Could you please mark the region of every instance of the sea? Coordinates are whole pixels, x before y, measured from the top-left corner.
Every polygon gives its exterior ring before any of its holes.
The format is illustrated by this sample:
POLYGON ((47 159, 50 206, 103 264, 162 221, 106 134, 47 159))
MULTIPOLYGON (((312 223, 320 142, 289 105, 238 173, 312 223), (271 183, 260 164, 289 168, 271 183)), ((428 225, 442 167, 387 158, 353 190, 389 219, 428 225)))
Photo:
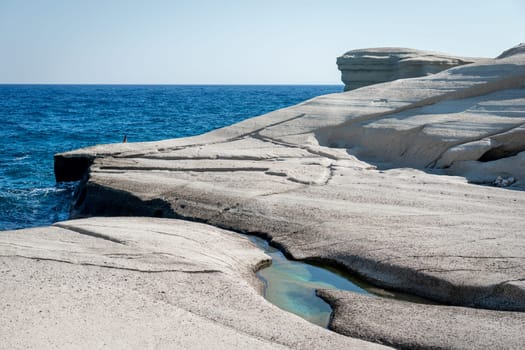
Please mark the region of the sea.
POLYGON ((125 134, 128 142, 150 141, 196 135, 239 122, 245 119, 296 104, 319 95, 343 91, 343 85, 83 85, 0 85, 0 230, 7 230, 49 225, 67 219, 76 183, 56 183, 53 171, 53 154, 65 151, 97 144, 122 142, 125 134))

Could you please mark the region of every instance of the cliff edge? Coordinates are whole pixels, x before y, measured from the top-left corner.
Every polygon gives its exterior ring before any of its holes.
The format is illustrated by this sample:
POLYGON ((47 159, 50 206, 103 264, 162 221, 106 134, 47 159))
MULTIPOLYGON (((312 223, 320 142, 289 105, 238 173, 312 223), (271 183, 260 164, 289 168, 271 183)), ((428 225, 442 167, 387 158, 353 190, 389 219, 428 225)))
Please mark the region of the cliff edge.
POLYGON ((419 77, 437 73, 450 68, 479 61, 482 59, 452 56, 435 52, 404 48, 370 48, 349 51, 337 58, 337 62, 338 68, 341 72, 341 78, 345 86, 345 91, 351 90, 370 85, 399 79, 419 77))

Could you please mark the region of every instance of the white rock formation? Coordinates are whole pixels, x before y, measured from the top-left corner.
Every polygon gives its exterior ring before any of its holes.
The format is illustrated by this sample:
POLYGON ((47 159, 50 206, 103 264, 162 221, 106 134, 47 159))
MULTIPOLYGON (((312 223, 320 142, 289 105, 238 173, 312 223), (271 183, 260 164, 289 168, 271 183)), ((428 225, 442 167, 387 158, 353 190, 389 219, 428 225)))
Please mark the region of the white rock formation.
POLYGON ((368 49, 361 49, 349 51, 337 58, 337 63, 338 67, 341 72, 341 78, 345 86, 345 91, 351 90, 365 86, 399 79, 425 76, 430 74, 434 74, 447 69, 457 66, 475 62, 481 60, 476 58, 457 57, 433 52, 404 48, 372 48, 368 49))
POLYGON ((56 155, 57 180, 79 178, 89 169, 73 210, 73 215, 144 215, 197 219, 220 227, 265 234, 295 258, 331 261, 361 275, 377 285, 396 289, 449 304, 521 312, 525 311, 525 146, 523 130, 525 119, 525 53, 518 48, 503 57, 452 68, 433 75, 372 85, 343 93, 327 95, 199 136, 148 143, 101 145, 56 155), (504 180, 508 186, 503 189, 494 185, 504 180))
POLYGON ((470 308, 410 303, 383 298, 372 298, 344 291, 323 290, 318 293, 334 307, 330 327, 340 333, 359 338, 373 339, 377 342, 403 349, 436 349, 467 350, 490 349, 520 349, 525 342, 525 334, 522 329, 525 322, 525 313, 513 312, 493 311, 470 308))
POLYGON ((299 259, 313 256, 336 260, 381 285, 398 288, 449 303, 525 311, 524 265, 510 262, 525 259, 523 235, 525 192, 469 185, 464 178, 431 175, 436 172, 462 176, 471 181, 493 184, 498 176, 516 179, 509 189, 525 185, 525 145, 521 130, 525 119, 525 53, 454 68, 434 75, 375 85, 344 93, 322 96, 309 101, 197 137, 147 143, 103 145, 57 155, 57 170, 67 173, 69 160, 94 159, 89 179, 74 208, 75 215, 147 215, 196 218, 223 227, 267 233, 299 259), (414 169, 379 171, 376 166, 383 169, 405 167, 425 170, 428 174, 414 169))
POLYGON ((59 223, 51 227, 0 232, 0 348, 9 349, 286 349, 379 349, 384 347, 333 333, 312 324, 269 303, 258 291, 261 287, 253 271, 269 258, 247 240, 239 235, 202 224, 175 220, 140 218, 92 218, 59 223))

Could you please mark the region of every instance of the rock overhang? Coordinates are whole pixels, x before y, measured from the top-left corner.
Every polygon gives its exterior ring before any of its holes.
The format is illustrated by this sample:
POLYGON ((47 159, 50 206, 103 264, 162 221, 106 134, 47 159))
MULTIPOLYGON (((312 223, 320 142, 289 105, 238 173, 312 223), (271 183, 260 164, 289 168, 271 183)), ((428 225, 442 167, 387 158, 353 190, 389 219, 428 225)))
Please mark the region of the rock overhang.
POLYGON ((437 73, 450 68, 480 61, 480 58, 472 58, 453 56, 436 52, 419 50, 406 48, 374 48, 353 50, 349 51, 337 58, 336 64, 341 72, 341 78, 345 86, 345 91, 351 90, 365 86, 394 80, 424 76, 437 73))

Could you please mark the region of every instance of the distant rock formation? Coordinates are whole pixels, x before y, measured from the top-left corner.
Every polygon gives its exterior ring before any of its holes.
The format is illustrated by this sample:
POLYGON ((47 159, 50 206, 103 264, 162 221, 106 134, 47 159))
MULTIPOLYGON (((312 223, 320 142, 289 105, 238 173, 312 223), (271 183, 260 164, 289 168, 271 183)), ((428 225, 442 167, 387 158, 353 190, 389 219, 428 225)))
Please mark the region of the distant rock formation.
POLYGON ((525 43, 521 43, 505 51, 497 57, 497 59, 501 59, 504 58, 518 54, 522 54, 525 53, 525 43))
POLYGON ((368 48, 349 51, 337 59, 337 63, 338 67, 341 72, 341 78, 345 86, 345 91, 356 89, 364 86, 391 81, 398 79, 418 77, 436 73, 457 66, 475 62, 480 59, 472 58, 456 57, 428 51, 424 51, 406 48, 368 48))

